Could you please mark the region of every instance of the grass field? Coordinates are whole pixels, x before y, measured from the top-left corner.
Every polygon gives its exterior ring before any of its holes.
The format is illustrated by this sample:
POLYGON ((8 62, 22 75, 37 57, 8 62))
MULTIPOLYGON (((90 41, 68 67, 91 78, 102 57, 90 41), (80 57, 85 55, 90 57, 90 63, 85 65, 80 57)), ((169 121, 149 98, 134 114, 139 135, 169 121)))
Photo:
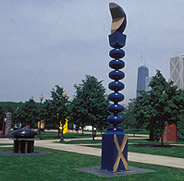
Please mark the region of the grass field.
MULTIPOLYGON (((150 141, 145 139, 129 139, 129 143, 135 143, 138 145, 129 144, 128 151, 130 152, 134 152, 152 154, 157 155, 170 156, 175 157, 184 158, 184 146, 182 147, 178 146, 164 147, 158 147, 154 146, 154 144, 158 144, 160 143, 150 141)), ((80 133, 68 133, 64 135, 65 140, 66 139, 71 138, 89 138, 89 140, 79 140, 75 141, 65 142, 65 144, 99 144, 102 142, 99 140, 92 140, 92 137, 90 133, 86 133, 83 135, 80 133)), ((42 139, 56 139, 56 142, 58 142, 57 132, 42 132, 42 139)), ((89 145, 90 147, 94 147, 101 148, 101 145, 89 145)), ((184 143, 184 142, 178 142, 180 143, 184 143)), ((100 136, 102 135, 97 135, 100 136)), ((61 137, 61 134, 60 135, 61 137)))
POLYGON ((0 144, 0 146, 9 145, 13 145, 11 143, 9 144, 0 144))
MULTIPOLYGON (((148 141, 148 140, 141 139, 137 139, 133 140, 134 139, 129 139, 128 151, 131 152, 145 153, 150 154, 158 155, 169 156, 175 157, 184 158, 184 146, 175 146, 163 147, 159 147, 159 145, 160 143, 148 141)), ((65 142, 65 144, 98 144, 96 145, 87 145, 90 147, 101 148, 101 140, 79 140, 75 141, 65 142)))
MULTIPOLYGON (((43 180, 56 181, 54 180, 73 181, 78 180, 82 181, 89 180, 87 181, 96 180, 117 180, 115 181, 124 180, 133 181, 138 180, 145 181, 150 180, 148 181, 153 181, 157 180, 162 181, 183 181, 184 169, 179 169, 167 167, 136 163, 134 162, 129 162, 129 166, 133 166, 143 168, 155 170, 155 173, 148 173, 132 175, 111 178, 107 178, 101 177, 86 173, 74 170, 74 168, 90 167, 95 166, 100 166, 101 159, 100 157, 90 156, 79 154, 73 153, 40 148, 36 147, 35 150, 41 150, 48 151, 52 154, 36 156, 4 156, 0 155, 0 180, 3 181, 11 180, 15 181, 32 180, 36 181, 39 180, 43 180)), ((0 148, 0 151, 10 150, 13 148, 0 148)))
MULTIPOLYGON (((55 139, 59 139, 61 137, 61 133, 59 134, 59 138, 58 137, 58 133, 56 132, 41 132, 41 138, 44 140, 55 139)), ((92 134, 90 133, 86 133, 83 135, 80 133, 66 133, 65 135, 64 133, 64 138, 92 138, 92 134)), ((38 131, 37 134, 35 137, 36 138, 38 138, 38 131)), ((96 136, 100 136, 102 135, 98 135, 96 136)))
POLYGON ((93 141, 91 137, 90 139, 92 140, 79 140, 75 141, 63 142, 66 144, 100 144, 103 142, 100 140, 95 140, 93 141))
MULTIPOLYGON (((65 142, 67 144, 91 144, 100 143, 103 141, 99 140, 94 140, 93 142, 92 137, 89 137, 89 140, 80 140, 65 142)), ((157 144, 157 142, 151 142, 147 140, 143 139, 129 139, 129 143, 150 143, 148 144, 153 143, 157 144)))
MULTIPOLYGON (((184 158, 184 146, 180 147, 182 146, 165 147, 156 147, 150 146, 134 145, 128 145, 128 151, 131 152, 143 153, 156 155, 169 156, 173 157, 184 158)), ((101 145, 89 145, 89 147, 101 148, 101 145)))
MULTIPOLYGON (((83 136, 82 133, 70 133, 64 134, 64 137, 67 138, 77 138, 88 137, 92 137, 92 133, 88 131, 86 131, 83 136)), ((41 132, 41 135, 42 139, 58 139, 58 133, 56 132, 52 132, 45 131, 41 132)), ((136 131, 136 134, 144 134, 148 135, 149 134, 148 130, 145 130, 144 129, 136 131)), ((133 130, 131 129, 124 129, 124 132, 127 134, 133 134, 133 130)), ((102 135, 100 134, 95 135, 98 137, 102 135)), ((59 136, 60 138, 61 134, 61 132, 59 136)), ((37 134, 36 139, 38 136, 37 134)), ((105 129, 104 132, 106 131, 105 129)), ((38 130, 37 133, 38 135, 38 130)))
MULTIPOLYGON (((139 129, 141 130, 135 130, 135 134, 142 134, 149 135, 149 131, 144 129, 139 129)), ((123 129, 126 134, 134 134, 134 130, 132 129, 123 129)))

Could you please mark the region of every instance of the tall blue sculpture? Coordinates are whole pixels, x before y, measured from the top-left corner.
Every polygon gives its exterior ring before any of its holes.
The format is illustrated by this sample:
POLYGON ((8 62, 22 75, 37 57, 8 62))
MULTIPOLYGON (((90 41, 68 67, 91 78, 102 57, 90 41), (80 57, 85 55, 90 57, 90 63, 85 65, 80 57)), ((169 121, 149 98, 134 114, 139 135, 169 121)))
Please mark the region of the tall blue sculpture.
POLYGON ((126 20, 126 15, 124 11, 121 7, 114 3, 110 3, 109 5, 112 18, 111 34, 109 36, 109 42, 110 46, 114 48, 110 51, 109 55, 114 59, 110 61, 109 65, 113 70, 109 73, 109 77, 113 80, 109 85, 109 89, 115 92, 109 94, 108 99, 114 103, 108 106, 108 109, 113 115, 108 116, 107 121, 114 126, 109 128, 108 128, 106 133, 102 135, 102 152, 101 169, 113 172, 128 170, 127 152, 128 148, 128 136, 124 133, 122 128, 118 127, 119 124, 123 122, 123 118, 117 114, 124 110, 124 107, 118 103, 124 100, 124 95, 118 91, 124 90, 124 84, 118 80, 123 79, 125 75, 121 70, 125 65, 124 61, 119 60, 125 56, 125 52, 121 48, 125 46, 126 39, 126 35, 122 34, 125 29, 127 21, 126 20))

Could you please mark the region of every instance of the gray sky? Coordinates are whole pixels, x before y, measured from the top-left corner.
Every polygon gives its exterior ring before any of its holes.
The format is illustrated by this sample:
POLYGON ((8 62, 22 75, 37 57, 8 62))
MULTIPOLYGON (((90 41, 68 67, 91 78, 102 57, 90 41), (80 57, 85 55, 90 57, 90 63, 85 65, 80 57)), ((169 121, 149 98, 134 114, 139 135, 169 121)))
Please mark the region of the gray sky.
MULTIPOLYGON (((33 96, 36 101, 39 101, 39 97, 42 93, 46 99, 50 98, 50 92, 57 84, 65 89, 68 95, 72 97, 75 91, 73 85, 81 83, 81 80, 85 78, 85 75, 93 75, 99 80, 104 80, 104 84, 109 94, 108 84, 111 80, 107 77, 110 70, 108 64, 111 59, 108 54, 111 49, 108 42, 108 35, 110 34, 111 22, 111 17, 108 5, 111 1, 103 0, 39 0, 0 0, 0 60, 1 64, 0 77, 0 101, 26 101, 33 96)), ((123 59, 127 65, 123 70, 126 75, 124 82, 126 87, 123 91, 127 101, 136 96, 137 72, 138 67, 146 62, 150 71, 150 75, 154 75, 156 69, 160 69, 166 79, 169 79, 169 58, 184 51, 184 1, 180 0, 149 0, 117 0, 116 2, 124 9, 127 15, 128 24, 124 34, 127 34, 127 42, 124 48, 126 55, 123 59)))

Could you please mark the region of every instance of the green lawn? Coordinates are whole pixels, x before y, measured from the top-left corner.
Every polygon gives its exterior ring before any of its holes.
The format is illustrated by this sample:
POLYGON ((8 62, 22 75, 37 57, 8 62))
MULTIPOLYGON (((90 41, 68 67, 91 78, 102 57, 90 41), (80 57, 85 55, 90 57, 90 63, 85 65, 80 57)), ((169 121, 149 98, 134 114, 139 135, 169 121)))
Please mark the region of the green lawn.
POLYGON ((95 143, 99 144, 100 143, 101 145, 102 141, 100 140, 94 140, 93 142, 92 138, 88 138, 92 140, 79 140, 75 141, 63 142, 66 144, 97 144, 95 143))
MULTIPOLYGON (((61 137, 61 133, 59 134, 59 138, 58 137, 58 133, 56 132, 41 132, 41 138, 44 140, 55 139, 59 139, 61 137)), ((92 134, 85 133, 83 136, 81 133, 66 133, 65 135, 64 133, 64 138, 89 138, 87 137, 92 138, 92 134)), ((38 131, 37 134, 35 137, 36 138, 38 138, 38 131)), ((102 135, 98 135, 96 136, 100 136, 102 135)))
MULTIPOLYGON (((184 158, 184 146, 180 146, 164 147, 159 147, 138 145, 133 145, 129 144, 128 147, 128 151, 131 152, 143 153, 150 154, 158 155, 169 156, 175 157, 184 158)), ((101 145, 89 145, 89 147, 101 148, 101 145)))
MULTIPOLYGON (((160 144, 156 142, 152 142, 148 140, 142 139, 129 139, 129 143, 136 143, 139 145, 135 145, 129 144, 128 151, 131 152, 145 153, 149 154, 160 155, 176 157, 184 158, 184 146, 182 147, 178 146, 166 147, 155 147, 152 145, 156 144, 160 144), (147 145, 142 145, 143 143, 147 145), (137 143, 141 143, 140 145, 137 143)), ((102 142, 99 140, 97 140, 93 141, 91 135, 86 133, 83 135, 80 133, 68 133, 64 135, 64 137, 65 139, 70 138, 89 138, 89 140, 79 140, 75 141, 65 142, 65 144, 93 144, 97 143, 98 144, 102 142)), ((42 132, 42 139, 54 139, 58 140, 59 139, 57 136, 57 132, 42 132)), ((91 147, 94 147, 101 148, 101 145, 96 145, 92 146, 88 145, 91 147)), ((180 142, 178 143, 182 143, 184 142, 180 142)), ((102 135, 97 135, 100 136, 102 135)), ((166 142, 165 144, 167 144, 166 142)), ((61 137, 61 134, 60 135, 61 137)))
MULTIPOLYGON (((138 134, 142 134, 149 135, 149 130, 141 129, 137 130, 135 130, 135 134, 137 135, 138 134)), ((134 130, 132 129, 123 129, 126 134, 134 134, 134 130)))
MULTIPOLYGON (((34 181, 41 180, 46 180, 50 181, 61 180, 65 181, 73 180, 71 181, 78 180, 82 181, 89 180, 87 181, 96 180, 116 180, 114 181, 123 180, 132 180, 130 181, 138 180, 145 181, 149 180, 153 181, 157 180, 162 181, 176 181, 174 180, 183 181, 184 169, 179 169, 167 167, 144 164, 132 162, 129 162, 129 166, 133 166, 143 168, 155 170, 155 173, 148 173, 132 175, 116 177, 112 178, 106 178, 74 170, 74 168, 88 167, 95 166, 100 166, 101 158, 94 156, 90 156, 79 154, 54 150, 41 148, 36 147, 35 150, 42 150, 51 152, 52 153, 47 155, 33 156, 4 156, 0 155, 0 180, 3 181, 11 180, 15 181, 34 180, 34 181)), ((0 151, 7 150, 12 150, 12 148, 0 148, 0 151)))
POLYGON ((10 143, 6 144, 0 144, 0 146, 9 145, 13 145, 10 143))
MULTIPOLYGON (((147 140, 149 139, 129 139, 129 142, 132 143, 151 143, 152 144, 153 143, 160 144, 160 142, 153 141, 147 140)), ((177 144, 184 144, 184 141, 180 140, 177 141, 179 142, 164 142, 164 145, 177 144)), ((135 138, 133 137, 131 137, 131 138, 135 138)), ((130 135, 129 137, 130 138, 130 135)))
MULTIPOLYGON (((58 137, 58 133, 56 132, 48 132, 45 131, 41 132, 41 137, 43 140, 50 139, 59 139, 61 137, 61 133, 59 134, 59 138, 58 137)), ((64 134, 64 138, 83 138, 87 137, 91 138, 92 137, 92 133, 88 132, 90 133, 84 133, 84 135, 81 134, 83 133, 72 133, 68 132, 70 133, 64 134)), ((148 131, 143 129, 144 130, 140 130, 136 131, 136 134, 149 134, 149 132, 148 131)), ((124 132, 127 134, 133 134, 133 130, 131 129, 124 129, 124 132)), ((38 138, 38 134, 39 134, 37 130, 36 133, 37 131, 37 136, 36 134, 35 138, 38 138)), ((102 135, 100 134, 95 135, 98 137, 99 137, 102 135)))
MULTIPOLYGON (((184 158, 184 146, 175 146, 165 147, 161 147, 157 146, 161 143, 156 142, 152 142, 147 140, 141 139, 137 139, 133 140, 131 139, 130 138, 129 143, 135 143, 135 145, 133 144, 129 144, 128 146, 128 150, 129 152, 133 152, 144 153, 157 155, 170 156, 175 157, 184 158)), ((100 141, 102 140, 76 140, 78 141, 63 142, 66 144, 96 144, 98 145, 87 145, 90 147, 102 148, 100 147, 102 146, 98 144, 102 142, 100 141)))
POLYGON ((181 147, 181 146, 164 147, 157 147, 151 146, 135 145, 128 145, 128 150, 131 152, 145 153, 157 155, 171 156, 174 157, 184 158, 184 146, 181 147))
MULTIPOLYGON (((141 139, 129 139, 129 143, 135 143, 135 145, 133 144, 129 144, 128 146, 128 150, 129 152, 133 152, 144 153, 157 155, 170 156, 175 157, 184 158, 184 146, 180 146, 162 147, 161 147, 156 146, 161 144, 157 142, 152 142, 147 140, 141 139)), ((99 143, 103 142, 100 140, 76 140, 78 141, 63 142, 66 144, 96 144, 98 145, 89 145, 87 146, 91 147, 101 148, 101 145, 99 145, 99 143)), ((168 145, 167 143, 164 144, 168 145)))
MULTIPOLYGON (((140 143, 153 144, 160 144, 160 142, 156 142, 145 139, 129 139, 129 141, 128 139, 129 143, 140 143)), ((164 145, 178 144, 183 144, 184 146, 184 141, 177 141, 179 142, 174 142, 164 143, 164 145)), ((132 136, 131 138, 133 138, 132 136)))
MULTIPOLYGON (((93 144, 98 143, 96 144, 102 143, 102 140, 92 140, 92 139, 90 136, 88 140, 81 140, 69 141, 63 142, 66 144, 93 144)), ((134 139, 136 140, 132 139, 129 139, 129 143, 150 143, 150 141, 142 139, 134 139)))
MULTIPOLYGON (((142 134, 149 135, 149 130, 143 129, 138 129, 140 130, 135 130, 135 134, 142 134)), ((127 134, 134 134, 134 130, 132 129, 127 129, 123 128, 124 132, 127 134)), ((102 131, 103 133, 107 131, 107 129, 105 129, 102 131)), ((100 131, 99 130, 99 132, 100 132, 100 131)))

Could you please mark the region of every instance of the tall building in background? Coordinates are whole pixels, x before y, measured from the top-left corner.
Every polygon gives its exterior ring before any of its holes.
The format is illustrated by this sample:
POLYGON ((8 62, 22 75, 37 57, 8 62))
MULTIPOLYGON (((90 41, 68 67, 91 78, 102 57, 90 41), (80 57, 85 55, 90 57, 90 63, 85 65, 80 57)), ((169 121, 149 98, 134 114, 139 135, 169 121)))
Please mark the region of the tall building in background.
MULTIPOLYGON (((146 91, 146 77, 149 77, 149 69, 145 66, 141 66, 138 68, 138 72, 137 85, 137 91, 142 90, 146 91)), ((138 92, 136 92, 136 97, 140 97, 142 95, 138 92)))
POLYGON ((150 77, 146 77, 145 80, 145 91, 147 91, 147 92, 151 90, 151 87, 149 85, 153 77, 152 76, 150 77))
POLYGON ((180 89, 184 89, 184 54, 179 54, 179 55, 172 57, 171 56, 170 63, 170 80, 172 80, 176 86, 180 89))

